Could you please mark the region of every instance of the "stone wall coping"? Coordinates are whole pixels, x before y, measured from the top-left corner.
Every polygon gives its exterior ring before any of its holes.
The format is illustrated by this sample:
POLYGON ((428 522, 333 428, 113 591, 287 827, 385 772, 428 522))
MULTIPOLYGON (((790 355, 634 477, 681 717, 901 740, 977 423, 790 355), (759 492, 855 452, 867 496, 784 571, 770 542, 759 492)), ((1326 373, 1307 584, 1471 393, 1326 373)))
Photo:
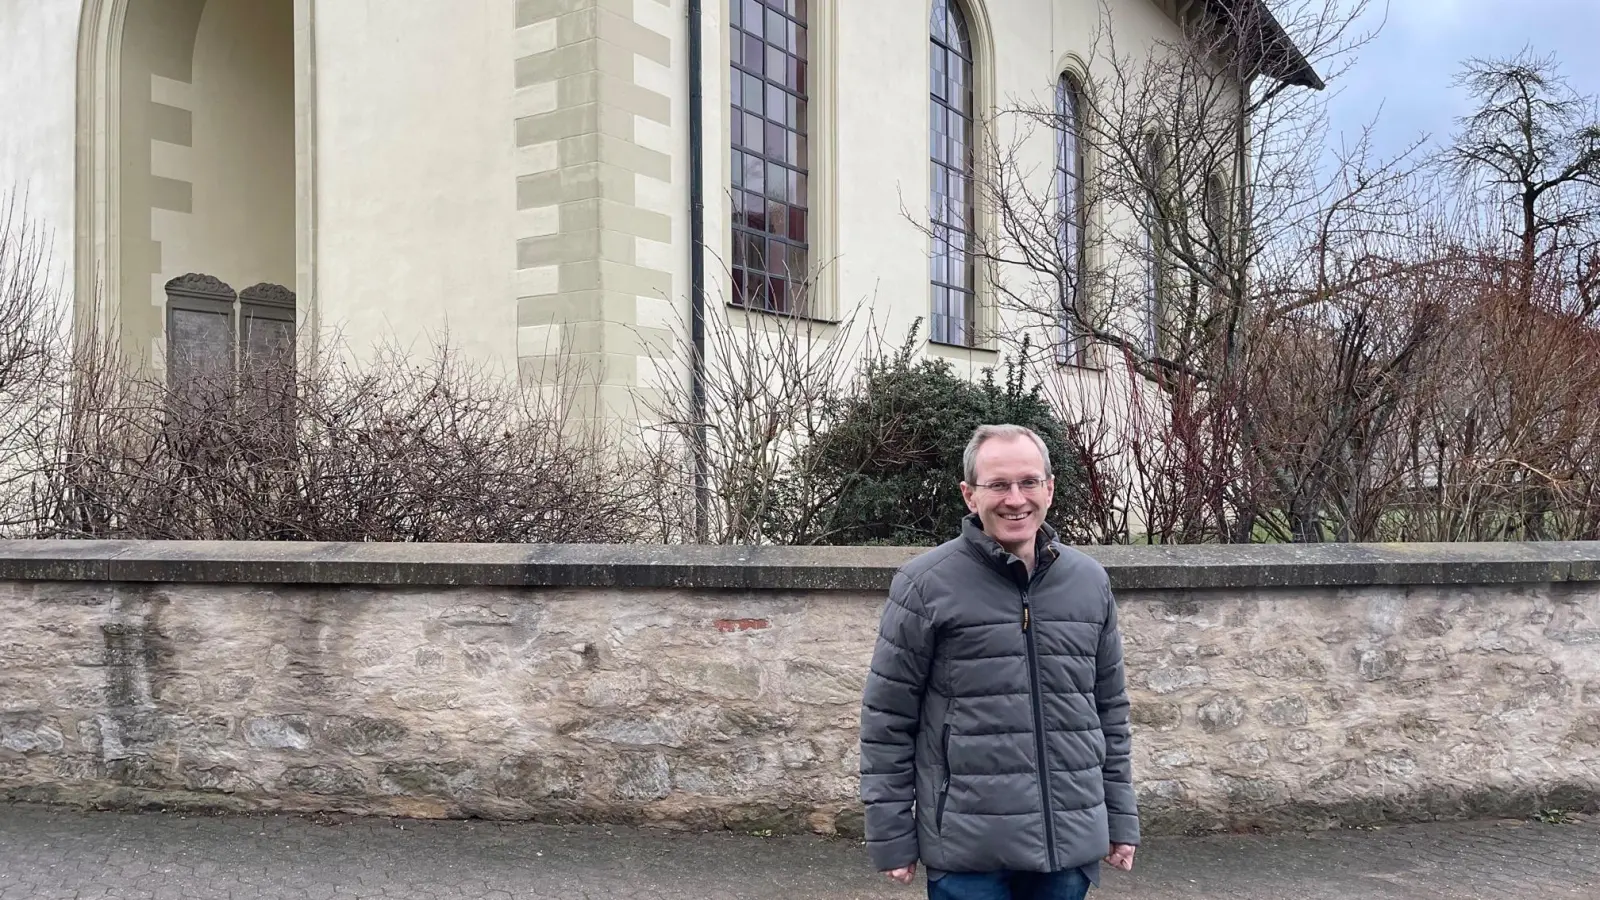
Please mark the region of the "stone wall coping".
MULTIPOLYGON (((629 588, 884 591, 897 568, 922 548, 374 543, 0 540, 0 580, 105 582, 447 586, 621 587, 629 588)), ((1600 582, 1600 541, 1588 542, 1106 546, 1079 547, 1105 566, 1116 590, 1600 582)))

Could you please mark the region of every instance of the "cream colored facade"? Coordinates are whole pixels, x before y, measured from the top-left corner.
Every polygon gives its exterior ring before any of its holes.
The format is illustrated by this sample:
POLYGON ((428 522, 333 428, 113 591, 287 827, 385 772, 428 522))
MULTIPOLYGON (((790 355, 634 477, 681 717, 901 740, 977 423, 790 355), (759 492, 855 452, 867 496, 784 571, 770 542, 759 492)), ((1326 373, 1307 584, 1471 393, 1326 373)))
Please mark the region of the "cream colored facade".
MULTIPOLYGON (((80 320, 95 312, 120 328, 125 347, 160 366, 165 342, 164 284, 190 271, 213 275, 238 289, 264 281, 294 289, 301 331, 334 329, 358 353, 383 340, 410 346, 441 333, 473 359, 537 382, 557 355, 582 362, 601 386, 599 401, 611 415, 633 416, 636 390, 689 375, 679 335, 689 320, 690 196, 686 0, 30 0, 0 4, 0 186, 26 194, 31 213, 53 231, 57 261, 80 320)), ((899 337, 930 308, 929 238, 906 214, 929 206, 929 0, 810 0, 804 7, 809 38, 811 261, 824 266, 816 301, 824 317, 865 303, 882 332, 899 337)), ((1005 101, 1048 100, 1061 72, 1085 67, 1096 34, 1109 27, 1126 53, 1177 33, 1170 13, 1154 0, 954 0, 971 26, 979 114, 1005 101)), ((712 315, 746 315, 730 308, 729 0, 706 0, 703 26, 706 307, 712 315)), ((929 351, 976 367, 998 361, 996 348, 927 345, 929 351)), ((1047 137, 1028 148, 1046 172, 1054 148, 1047 137)), ((979 291, 979 321, 994 325, 994 297, 979 291)))

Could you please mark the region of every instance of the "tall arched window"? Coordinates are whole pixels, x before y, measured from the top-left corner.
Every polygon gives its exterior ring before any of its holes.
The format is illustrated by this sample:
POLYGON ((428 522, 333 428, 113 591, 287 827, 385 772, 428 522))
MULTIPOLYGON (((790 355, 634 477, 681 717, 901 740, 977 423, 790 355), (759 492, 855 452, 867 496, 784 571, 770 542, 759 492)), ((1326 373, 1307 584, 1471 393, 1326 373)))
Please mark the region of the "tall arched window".
POLYGON ((1087 346, 1086 332, 1080 323, 1087 320, 1086 261, 1085 239, 1086 213, 1084 193, 1085 157, 1083 142, 1083 120, 1084 108, 1081 84, 1073 75, 1064 73, 1058 80, 1056 104, 1058 127, 1057 168, 1058 196, 1058 245, 1060 256, 1059 301, 1061 305, 1061 320, 1057 343, 1057 359, 1064 363, 1082 362, 1087 346))
POLYGON ((1205 231, 1213 262, 1213 275, 1219 282, 1225 278, 1232 265, 1231 231, 1229 223, 1231 199, 1228 194, 1227 183, 1220 174, 1212 174, 1207 180, 1204 208, 1205 212, 1205 231))
POLYGON ((930 338, 936 342, 968 346, 975 344, 976 294, 972 239, 974 234, 973 53, 966 20, 955 0, 933 0, 931 24, 931 96, 930 115, 931 191, 930 213, 933 236, 930 279, 932 299, 930 338))
POLYGON ((1148 135, 1145 140, 1144 155, 1145 180, 1142 230, 1144 261, 1144 301, 1141 313, 1142 337, 1146 354, 1155 355, 1161 348, 1160 329, 1165 314, 1167 281, 1165 241, 1166 237, 1165 214, 1161 196, 1167 185, 1167 152, 1164 140, 1159 135, 1148 135))
POLYGON ((804 313, 810 229, 808 196, 807 7, 805 0, 730 0, 730 51, 732 223, 732 273, 735 304, 761 310, 804 313))

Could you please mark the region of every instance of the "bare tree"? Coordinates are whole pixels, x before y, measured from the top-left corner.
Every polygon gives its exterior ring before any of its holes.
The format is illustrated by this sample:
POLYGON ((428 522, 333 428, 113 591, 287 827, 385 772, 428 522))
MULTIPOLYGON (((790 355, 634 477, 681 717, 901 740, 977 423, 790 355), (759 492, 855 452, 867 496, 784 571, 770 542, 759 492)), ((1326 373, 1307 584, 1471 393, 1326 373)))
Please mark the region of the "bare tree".
POLYGON ((1593 229, 1600 212, 1600 112, 1593 97, 1578 93, 1561 73, 1555 58, 1526 51, 1511 57, 1470 59, 1456 78, 1456 85, 1465 88, 1476 105, 1441 158, 1475 193, 1502 212, 1515 259, 1510 282, 1526 303, 1540 291, 1535 279, 1540 273, 1565 287, 1556 298, 1582 318, 1600 311, 1600 235, 1593 229))
POLYGON ((1332 74, 1370 35, 1355 30, 1366 6, 1303 0, 1282 25, 1261 3, 1198 4, 1181 24, 1180 35, 1139 55, 1123 52, 1110 29, 1097 39, 1076 114, 1059 103, 1022 103, 1005 111, 985 129, 984 201, 995 211, 997 228, 978 248, 1012 318, 1053 324, 1066 318, 1067 332, 1129 357, 1147 379, 1169 374, 1215 383, 1239 365, 1251 316, 1308 301, 1282 274, 1324 254, 1338 253, 1347 234, 1370 227, 1396 207, 1410 167, 1404 160, 1373 164, 1360 144, 1324 173, 1325 107, 1311 87, 1322 85, 1316 69, 1332 74), (1076 131, 1091 150, 1091 165, 1072 179, 1051 178, 1036 165, 1039 143, 1076 131), (1063 218, 1078 214, 1060 201, 1069 188, 1092 214, 1080 248, 1063 239, 1063 218), (1063 302, 1082 293, 1091 303, 1063 302))
MULTIPOLYGON (((1326 527, 1330 509, 1367 507, 1353 494, 1358 467, 1416 380, 1418 359, 1435 330, 1435 315, 1399 299, 1436 265, 1450 236, 1431 194, 1421 191, 1411 152, 1374 162, 1366 134, 1327 161, 1325 102, 1315 89, 1337 76, 1372 35, 1357 28, 1368 5, 1301 0, 1267 7, 1255 2, 1195 4, 1180 22, 1180 35, 1141 54, 1124 53, 1110 30, 1100 37, 1074 103, 1019 104, 990 124, 984 196, 999 226, 979 249, 1014 334, 1054 325, 1060 338, 1096 348, 1080 359, 1113 374, 1124 371, 1156 388, 1157 406, 1140 400, 1125 447, 1141 470, 1129 486, 1144 492, 1139 515, 1152 539, 1249 540, 1261 524, 1287 539, 1312 540, 1349 533, 1349 523, 1326 527), (1065 177, 1042 177, 1038 142, 1071 133, 1091 148, 1090 165, 1065 177), (1326 401, 1307 432, 1303 400, 1295 417, 1283 414, 1283 385, 1299 385, 1326 401), (1074 215, 1086 220, 1081 239, 1063 223, 1074 215), (1403 307, 1408 326, 1391 325, 1403 307)), ((1035 363, 1045 368, 1068 356, 1059 348, 1035 363)))
POLYGON ((0 529, 13 530, 26 525, 37 485, 35 476, 40 464, 39 452, 48 433, 49 412, 62 370, 64 342, 60 296, 49 276, 52 264, 48 237, 28 215, 25 199, 13 193, 0 195, 0 529))

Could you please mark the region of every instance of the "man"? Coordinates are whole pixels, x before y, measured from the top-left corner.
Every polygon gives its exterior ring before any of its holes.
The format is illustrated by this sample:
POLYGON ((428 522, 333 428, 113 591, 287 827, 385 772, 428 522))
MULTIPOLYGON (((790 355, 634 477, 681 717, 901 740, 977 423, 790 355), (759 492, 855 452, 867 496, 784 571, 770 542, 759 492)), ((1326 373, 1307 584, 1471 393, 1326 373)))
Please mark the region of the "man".
POLYGON ((1100 860, 1130 871, 1140 832, 1131 775, 1129 715, 1116 607, 1104 569, 1086 555, 1059 544, 1045 520, 1055 488, 1047 448, 1036 433, 1015 425, 996 425, 977 428, 965 450, 962 492, 970 511, 960 536, 910 561, 894 576, 863 697, 861 745, 862 794, 868 851, 875 866, 900 884, 911 884, 919 860, 927 868, 930 900, 1081 900, 1099 877, 1100 860))

